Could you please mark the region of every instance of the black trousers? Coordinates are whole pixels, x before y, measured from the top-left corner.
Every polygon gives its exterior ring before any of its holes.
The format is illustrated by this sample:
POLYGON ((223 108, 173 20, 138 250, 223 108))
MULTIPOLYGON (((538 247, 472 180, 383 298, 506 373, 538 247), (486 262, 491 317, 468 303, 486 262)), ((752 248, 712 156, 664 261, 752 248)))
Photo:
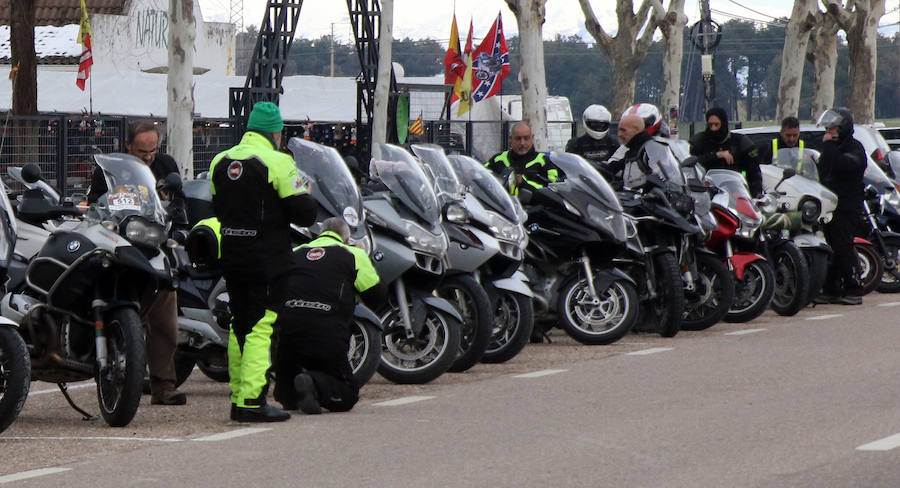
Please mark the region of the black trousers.
POLYGON ((832 220, 825 228, 825 234, 827 242, 832 248, 834 254, 823 291, 826 295, 844 296, 858 288, 858 284, 855 275, 855 271, 857 264, 857 257, 854 245, 854 238, 857 234, 860 227, 860 216, 854 213, 842 212, 835 212, 832 220))
POLYGON ((274 396, 285 408, 294 409, 297 402, 297 396, 292 382, 296 375, 305 372, 311 376, 315 385, 320 406, 332 412, 350 411, 358 400, 359 387, 353 376, 351 367, 347 356, 349 347, 349 324, 337 332, 334 324, 326 325, 293 324, 279 327, 276 355, 274 365, 276 380, 274 396))

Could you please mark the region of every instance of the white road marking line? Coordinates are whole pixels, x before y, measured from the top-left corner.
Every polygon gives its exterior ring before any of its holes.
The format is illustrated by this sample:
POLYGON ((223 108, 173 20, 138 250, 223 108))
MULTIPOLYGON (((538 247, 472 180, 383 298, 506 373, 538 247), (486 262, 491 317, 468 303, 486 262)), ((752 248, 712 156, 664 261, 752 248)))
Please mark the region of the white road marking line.
POLYGON ((0 484, 24 480, 41 476, 59 473, 71 470, 71 468, 43 468, 0 476, 0 484))
MULTIPOLYGON (((44 390, 32 391, 29 392, 29 396, 34 395, 38 395, 52 393, 59 393, 60 391, 58 387, 44 390)), ((69 391, 91 387, 96 387, 94 382, 87 384, 81 384, 72 386, 68 386, 67 390, 69 391)))
POLYGON ((624 355, 648 355, 663 352, 670 351, 675 348, 657 347, 658 348, 653 348, 637 351, 627 353, 624 355))
POLYGON ((891 307, 900 306, 900 302, 885 302, 887 303, 883 303, 876 305, 879 307, 891 307))
POLYGON ((805 318, 805 320, 823 320, 835 318, 844 316, 842 315, 844 314, 827 314, 823 315, 815 316, 805 318))
POLYGON ((372 405, 377 406, 397 406, 402 405, 428 400, 435 398, 435 396, 410 396, 408 397, 403 397, 392 400, 375 403, 372 405))
POLYGON ((546 369, 548 370, 543 370, 527 373, 515 375, 512 377, 517 378, 534 378, 546 376, 564 372, 569 371, 566 369, 546 369))
POLYGON ((728 332, 723 335, 730 335, 734 336, 750 334, 765 331, 768 329, 764 328, 756 328, 754 329, 747 329, 729 332, 728 332))
POLYGON ((856 450, 865 451, 885 451, 900 447, 900 434, 896 434, 870 443, 868 443, 857 447, 856 450))
POLYGON ((176 438, 154 438, 132 437, 117 437, 95 436, 3 436, 0 441, 7 440, 77 440, 130 441, 161 442, 182 442, 186 439, 176 438))
POLYGON ((224 440, 258 433, 271 430, 270 428, 241 428, 235 430, 201 437, 190 439, 196 441, 211 442, 224 440))

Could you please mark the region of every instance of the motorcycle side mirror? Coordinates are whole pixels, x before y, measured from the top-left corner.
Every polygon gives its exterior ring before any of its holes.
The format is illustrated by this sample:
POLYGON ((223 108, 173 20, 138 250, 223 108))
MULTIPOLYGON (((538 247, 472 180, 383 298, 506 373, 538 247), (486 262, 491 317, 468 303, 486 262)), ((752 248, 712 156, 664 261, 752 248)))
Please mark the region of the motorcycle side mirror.
POLYGON ((37 164, 33 163, 28 163, 23 166, 21 173, 23 179, 28 183, 36 183, 41 180, 41 172, 40 168, 37 164))
POLYGON ((157 191, 167 191, 172 193, 177 192, 181 190, 183 186, 183 182, 178 174, 173 172, 167 175, 157 183, 157 191))
POLYGON ((517 195, 518 199, 522 204, 526 204, 530 202, 533 196, 533 194, 531 190, 524 188, 520 188, 517 195))
POLYGON ((783 171, 782 181, 790 178, 796 175, 797 175, 797 171, 795 169, 791 168, 784 168, 783 171))

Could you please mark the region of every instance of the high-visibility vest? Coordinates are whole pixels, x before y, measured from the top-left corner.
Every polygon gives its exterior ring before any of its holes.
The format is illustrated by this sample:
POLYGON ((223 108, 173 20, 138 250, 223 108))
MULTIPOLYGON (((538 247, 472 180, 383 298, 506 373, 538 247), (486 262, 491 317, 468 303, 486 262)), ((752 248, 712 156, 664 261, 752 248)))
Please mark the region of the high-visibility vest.
MULTIPOLYGON (((802 139, 799 142, 799 159, 797 163, 797 171, 800 171, 802 167, 803 155, 805 145, 802 139)), ((777 137, 772 140, 772 164, 777 164, 778 141, 777 137)))

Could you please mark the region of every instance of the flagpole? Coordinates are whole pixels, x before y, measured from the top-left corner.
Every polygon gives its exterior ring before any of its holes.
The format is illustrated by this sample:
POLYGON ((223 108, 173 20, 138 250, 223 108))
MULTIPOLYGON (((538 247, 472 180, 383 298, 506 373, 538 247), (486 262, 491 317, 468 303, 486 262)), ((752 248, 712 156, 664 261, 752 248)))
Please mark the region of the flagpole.
POLYGON ((92 103, 92 78, 88 80, 89 88, 89 115, 93 116, 92 103))

